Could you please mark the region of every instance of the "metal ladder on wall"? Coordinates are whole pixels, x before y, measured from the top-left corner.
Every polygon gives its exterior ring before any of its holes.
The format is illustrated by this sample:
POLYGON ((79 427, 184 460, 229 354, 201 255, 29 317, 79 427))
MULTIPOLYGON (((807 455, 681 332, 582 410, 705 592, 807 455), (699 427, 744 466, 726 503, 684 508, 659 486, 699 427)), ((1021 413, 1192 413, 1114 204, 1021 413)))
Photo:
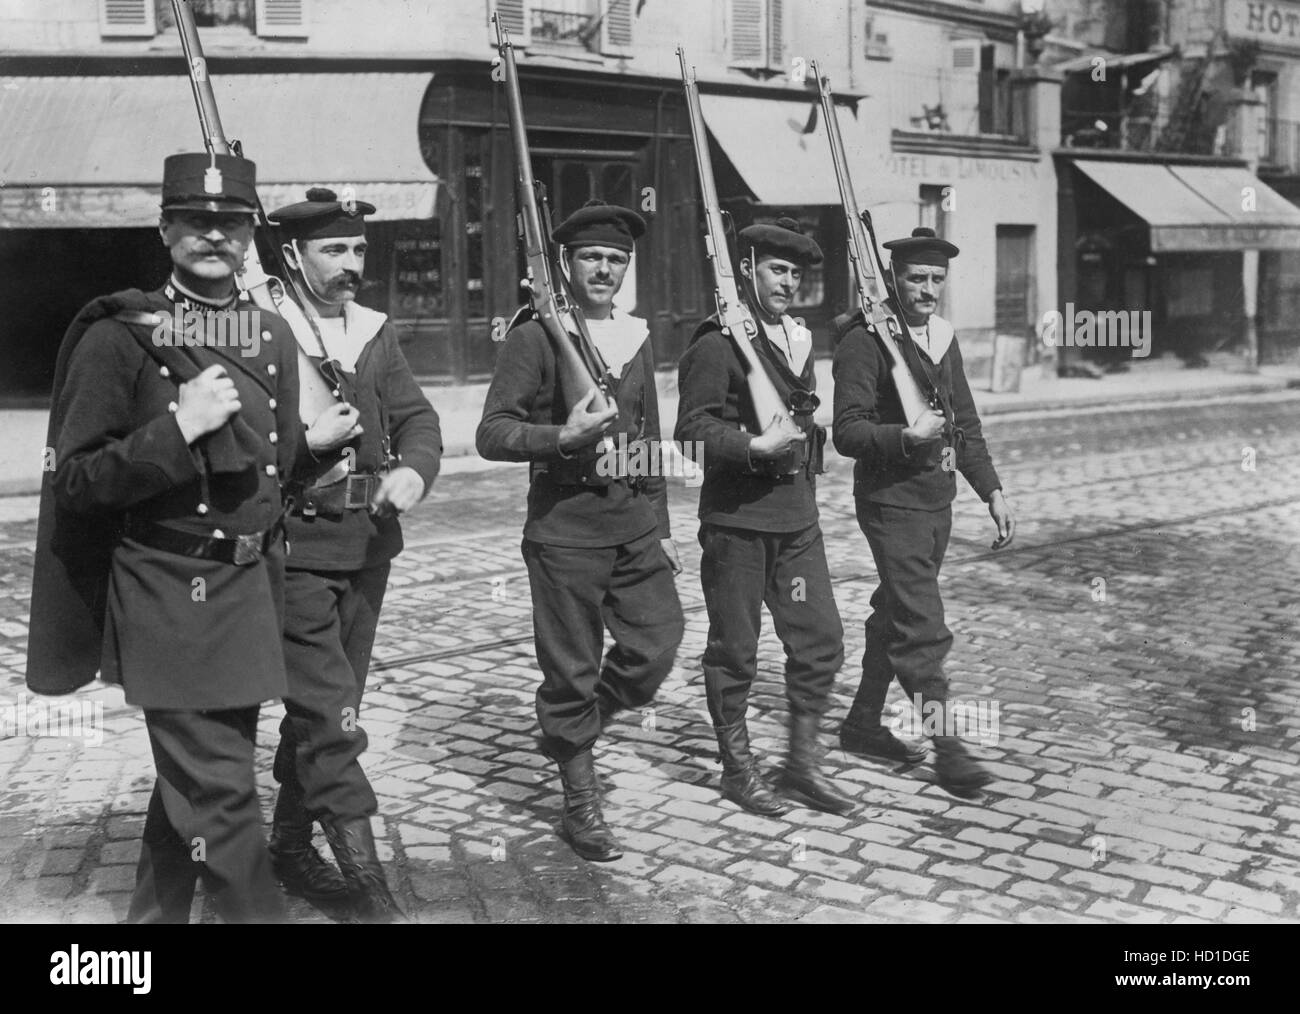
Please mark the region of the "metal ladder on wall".
POLYGON ((1194 69, 1184 77, 1173 113, 1154 145, 1154 151, 1175 153, 1187 151, 1188 138, 1199 125, 1203 113, 1204 83, 1214 60, 1222 37, 1222 31, 1216 31, 1204 56, 1198 60, 1194 69))

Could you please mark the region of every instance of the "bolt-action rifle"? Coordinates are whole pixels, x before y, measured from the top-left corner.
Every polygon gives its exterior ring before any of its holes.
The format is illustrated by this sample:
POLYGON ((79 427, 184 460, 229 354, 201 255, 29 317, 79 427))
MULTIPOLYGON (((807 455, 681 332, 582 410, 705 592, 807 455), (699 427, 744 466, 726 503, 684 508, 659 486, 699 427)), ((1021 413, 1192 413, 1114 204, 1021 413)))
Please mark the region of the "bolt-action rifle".
MULTIPOLYGON (((259 309, 282 316, 296 332, 303 328, 316 336, 324 360, 328 360, 319 332, 305 308, 310 305, 272 238, 273 233, 260 199, 255 195, 257 220, 266 250, 276 274, 270 274, 264 269, 256 242, 249 245, 237 282, 259 309), (285 284, 293 289, 297 302, 287 297, 285 284)), ((244 156, 239 141, 229 141, 224 134, 211 81, 196 24, 189 0, 171 0, 206 148, 209 153, 244 156)), ((343 393, 331 391, 316 371, 301 367, 299 373, 305 404, 316 413, 343 399, 343 393)))
POLYGON ((903 336, 902 324, 888 301, 888 294, 883 283, 883 265, 877 248, 869 211, 859 211, 849 172, 842 138, 828 78, 820 75, 816 61, 812 61, 810 68, 817 82, 823 118, 827 127, 837 183, 846 220, 849 243, 848 249, 863 316, 869 327, 873 329, 891 362, 891 373, 908 425, 913 425, 922 414, 940 406, 936 391, 926 395, 907 364, 900 346, 903 336))
MULTIPOLYGON (((683 49, 678 47, 678 54, 705 216, 704 232, 707 255, 713 272, 717 312, 722 331, 730 337, 739 352, 760 429, 765 429, 775 418, 784 429, 800 431, 791 413, 763 366, 752 344, 758 333, 758 327, 750 310, 740 295, 729 250, 723 215, 719 205, 695 73, 688 65, 683 49)), ((804 446, 796 444, 775 460, 773 468, 785 474, 793 474, 803 467, 804 446)))
MULTIPOLYGON (((496 33, 498 54, 504 68, 508 114, 516 165, 519 208, 519 232, 527 263, 527 274, 520 285, 529 292, 532 309, 554 345, 560 381, 570 410, 582 401, 593 388, 596 394, 588 410, 597 415, 609 407, 609 370, 592 340, 580 309, 573 300, 566 277, 552 242, 551 216, 545 190, 534 180, 513 44, 495 12, 491 17, 496 33)), ((613 447, 608 435, 601 443, 607 450, 613 447)))

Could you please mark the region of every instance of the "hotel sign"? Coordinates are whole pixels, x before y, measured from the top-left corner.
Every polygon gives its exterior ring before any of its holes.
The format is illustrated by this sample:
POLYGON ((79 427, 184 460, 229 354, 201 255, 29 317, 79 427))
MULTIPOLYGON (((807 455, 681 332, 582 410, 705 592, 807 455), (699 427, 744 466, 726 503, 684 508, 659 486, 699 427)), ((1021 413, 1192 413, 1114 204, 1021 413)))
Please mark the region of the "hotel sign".
POLYGON ((1300 52, 1300 2, 1261 2, 1257 0, 1227 0, 1225 7, 1225 29, 1231 37, 1255 40, 1267 47, 1300 52))

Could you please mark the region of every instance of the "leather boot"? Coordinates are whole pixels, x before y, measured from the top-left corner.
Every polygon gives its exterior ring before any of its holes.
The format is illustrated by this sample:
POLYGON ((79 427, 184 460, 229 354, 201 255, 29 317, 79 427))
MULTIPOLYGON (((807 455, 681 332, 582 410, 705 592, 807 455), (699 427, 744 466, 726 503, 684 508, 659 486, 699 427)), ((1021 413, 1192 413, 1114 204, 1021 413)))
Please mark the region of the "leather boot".
POLYGON ((608 862, 621 859, 623 854, 619 849, 602 815, 600 801, 600 789, 595 774, 591 751, 586 751, 558 764, 564 796, 564 807, 560 835, 580 857, 592 862, 608 862))
POLYGON ((819 737, 819 716, 805 713, 791 715, 789 753, 779 786, 784 792, 813 809, 840 815, 846 814, 855 808, 855 803, 838 792, 834 785, 820 770, 823 752, 819 737))
POLYGON ((715 727, 723 766, 721 782, 722 796, 748 811, 762 816, 779 816, 788 812, 789 808, 780 801, 764 783, 750 749, 746 722, 743 718, 729 725, 715 727))
POLYGON ((382 867, 377 857, 375 842, 369 818, 362 817, 333 817, 322 820, 322 826, 347 886, 350 901, 356 918, 362 923, 404 923, 409 921, 399 907, 390 893, 382 867))
POLYGON ((933 738, 936 754, 934 769, 940 786, 949 792, 961 798, 973 798, 978 796, 981 788, 994 779, 981 765, 970 756, 960 738, 954 735, 940 735, 933 738))
POLYGON ((862 663, 862 678, 854 701, 840 731, 839 738, 841 749, 851 754, 898 763, 918 764, 926 760, 927 752, 923 747, 903 741, 880 723, 888 690, 893 678, 893 671, 884 637, 876 622, 879 614, 874 613, 864 624, 865 645, 862 663))
POLYGON ((336 903, 346 900, 349 890, 342 876, 319 853, 312 845, 313 821, 303 805, 296 786, 286 781, 281 787, 276 803, 268 848, 274 874, 287 893, 313 902, 336 903))

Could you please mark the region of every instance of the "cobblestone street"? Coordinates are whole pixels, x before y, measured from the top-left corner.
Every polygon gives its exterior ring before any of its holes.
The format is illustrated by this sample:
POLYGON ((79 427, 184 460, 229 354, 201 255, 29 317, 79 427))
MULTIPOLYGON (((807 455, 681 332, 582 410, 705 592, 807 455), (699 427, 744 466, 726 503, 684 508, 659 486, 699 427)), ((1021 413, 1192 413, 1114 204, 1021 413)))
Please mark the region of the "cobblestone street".
MULTIPOLYGON (((827 768, 863 805, 846 819, 797 808, 780 820, 750 816, 724 800, 699 667, 707 626, 698 574, 694 490, 674 479, 670 493, 688 630, 676 665, 652 709, 619 716, 597 750, 597 768, 608 789, 606 815, 628 855, 614 865, 585 864, 554 836, 561 801, 557 774, 535 749, 534 668, 527 578, 519 551, 527 470, 509 467, 448 473, 406 523, 407 549, 393 570, 362 720, 371 742, 364 763, 379 796, 383 854, 398 898, 418 922, 1268 922, 1300 920, 1300 433, 1295 393, 1199 405, 996 417, 985 422, 991 450, 1020 523, 1014 546, 994 554, 988 512, 962 483, 942 586, 955 644, 948 666, 955 696, 992 723, 971 747, 997 777, 980 801, 962 801, 937 788, 929 765, 897 769, 830 751, 827 768)), ((113 687, 73 698, 103 702, 102 743, 20 735, 0 740, 0 921, 111 922, 125 916, 153 774, 142 718, 113 687)), ((854 693, 875 569, 853 512, 851 463, 833 455, 818 496, 846 639, 846 663, 837 682, 830 741, 854 693)), ((32 701, 22 685, 36 498, 0 500, 0 706, 32 701)), ((750 719, 756 747, 770 768, 785 750, 783 654, 766 618, 750 719)), ((267 822, 275 788, 269 767, 282 709, 263 708, 257 756, 267 822)), ((297 920, 328 921, 304 902, 292 903, 297 920)))

